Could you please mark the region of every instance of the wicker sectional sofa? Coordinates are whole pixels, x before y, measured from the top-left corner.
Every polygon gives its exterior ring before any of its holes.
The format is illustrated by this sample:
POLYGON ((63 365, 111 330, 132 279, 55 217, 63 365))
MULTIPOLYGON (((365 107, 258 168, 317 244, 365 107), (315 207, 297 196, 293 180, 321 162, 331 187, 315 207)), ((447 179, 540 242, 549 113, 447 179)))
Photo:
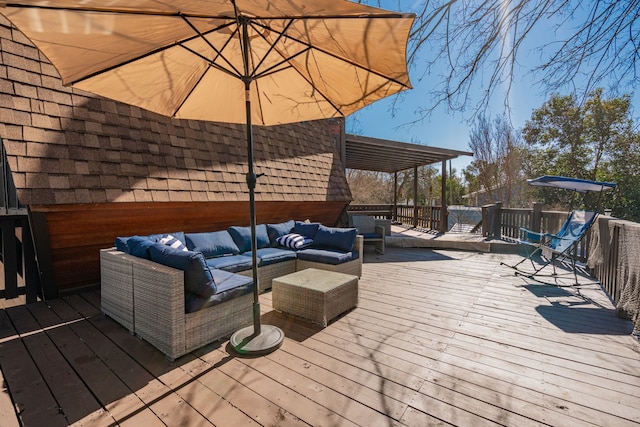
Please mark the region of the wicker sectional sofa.
MULTIPOLYGON (((157 348, 172 360, 206 344, 226 337, 252 321, 253 286, 251 260, 246 244, 248 227, 233 227, 228 230, 237 250, 206 258, 205 254, 210 255, 233 247, 224 232, 186 234, 176 233, 148 236, 138 239, 116 239, 116 247, 100 251, 102 312, 157 348), (126 242, 149 240, 156 256, 151 259, 139 255, 147 252, 126 247, 126 242), (186 244, 186 251, 180 253, 159 240, 178 235, 186 244), (166 258, 177 256, 189 260, 189 264, 174 264, 166 258), (194 273, 193 267, 205 262, 206 278, 202 278, 200 270, 194 273), (208 291, 204 297, 200 295, 202 288, 208 291)), ((318 225, 318 229, 323 231, 324 238, 317 236, 320 243, 310 247, 288 248, 278 245, 277 239, 301 230, 308 231, 303 223, 290 221, 284 223, 259 226, 258 239, 258 278, 261 293, 270 288, 272 279, 310 267, 361 276, 363 238, 354 234, 353 244, 349 252, 343 242, 336 247, 331 245, 331 239, 340 240, 348 229, 338 229, 318 225), (299 225, 298 229, 293 230, 292 224, 299 225)))

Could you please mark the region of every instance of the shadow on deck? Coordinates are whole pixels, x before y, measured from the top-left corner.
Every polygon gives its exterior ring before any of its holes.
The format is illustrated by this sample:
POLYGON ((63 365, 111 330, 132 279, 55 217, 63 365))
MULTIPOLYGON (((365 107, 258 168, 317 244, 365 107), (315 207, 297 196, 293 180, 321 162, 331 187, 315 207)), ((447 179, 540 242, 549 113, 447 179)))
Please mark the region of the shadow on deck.
POLYGON ((229 352, 226 341, 211 344, 171 363, 158 351, 100 313, 99 293, 90 293, 0 310, 0 365, 3 387, 0 391, 0 426, 117 425, 320 425, 333 426, 518 425, 637 425, 640 421, 640 345, 631 335, 631 323, 617 318, 608 297, 597 287, 587 287, 577 296, 573 290, 540 285, 514 275, 499 262, 518 260, 518 256, 483 252, 389 247, 385 256, 366 252, 358 307, 322 328, 271 310, 271 293, 261 295, 264 323, 279 325, 287 335, 282 347, 267 357, 243 358, 229 352))

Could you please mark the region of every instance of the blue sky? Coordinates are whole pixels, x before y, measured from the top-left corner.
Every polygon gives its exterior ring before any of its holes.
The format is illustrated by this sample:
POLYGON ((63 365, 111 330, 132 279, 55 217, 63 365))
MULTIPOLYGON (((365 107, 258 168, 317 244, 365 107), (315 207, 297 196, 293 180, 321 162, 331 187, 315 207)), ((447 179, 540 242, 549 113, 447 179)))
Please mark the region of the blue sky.
MULTIPOLYGON (((420 81, 418 77, 424 72, 418 67, 414 66, 410 71, 411 80, 414 88, 402 94, 394 116, 390 110, 395 97, 381 100, 347 117, 346 130, 349 133, 404 142, 409 142, 464 151, 469 151, 468 144, 472 124, 468 122, 472 108, 465 113, 447 111, 445 107, 440 107, 427 119, 415 124, 409 124, 417 119, 416 109, 430 105, 429 93, 437 76, 427 76, 420 81)), ((532 49, 546 39, 553 40, 552 21, 547 28, 538 28, 537 33, 530 38, 531 46, 521 48, 519 59, 520 66, 516 71, 510 98, 510 115, 513 126, 517 129, 522 128, 534 110, 540 107, 552 94, 545 92, 543 87, 534 85, 537 78, 528 71, 539 63, 535 62, 540 59, 540 53, 532 49)), ((485 113, 491 117, 504 113, 504 97, 498 96, 485 113)), ((472 161, 472 157, 465 156, 452 161, 452 165, 458 173, 472 161)), ((390 0, 382 2, 382 7, 393 10, 398 3, 390 0)), ((640 97, 636 94, 632 99, 632 106, 640 103, 640 97)), ((479 99, 471 99, 472 107, 479 99)), ((566 93, 561 91, 561 95, 569 94, 568 89, 566 93)), ((378 5, 372 1, 367 1, 372 5, 378 5)), ((401 11, 411 12, 410 8, 401 11)), ((424 50, 421 55, 428 55, 424 50)))

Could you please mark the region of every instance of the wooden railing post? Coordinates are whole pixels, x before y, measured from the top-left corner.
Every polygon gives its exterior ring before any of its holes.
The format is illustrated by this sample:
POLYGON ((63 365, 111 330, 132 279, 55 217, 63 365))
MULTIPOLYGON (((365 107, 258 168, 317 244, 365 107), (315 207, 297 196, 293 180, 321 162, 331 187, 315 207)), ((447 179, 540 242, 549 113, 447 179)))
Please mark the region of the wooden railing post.
MULTIPOLYGON (((543 203, 539 202, 534 202, 532 205, 532 210, 530 218, 530 222, 528 228, 530 230, 536 233, 540 233, 542 230, 542 211, 543 203)), ((530 237, 534 241, 539 241, 539 238, 535 237, 530 237)))
POLYGON ((487 237, 492 238, 500 239, 502 234, 501 233, 501 228, 502 206, 502 202, 497 202, 494 204, 489 206, 487 210, 488 215, 487 222, 488 229, 487 237))
POLYGON ((489 235, 489 222, 490 214, 489 209, 491 205, 485 205, 481 207, 481 213, 482 233, 483 237, 488 237, 489 235))
POLYGON ((539 202, 534 202, 532 206, 532 213, 530 219, 529 230, 533 231, 538 233, 541 232, 542 216, 542 211, 543 203, 539 202))
POLYGON ((398 221, 397 208, 398 210, 397 201, 397 184, 398 176, 397 172, 394 172, 393 194, 393 198, 392 219, 393 223, 398 221))
POLYGON ((414 169, 413 191, 414 199, 413 225, 414 229, 418 227, 418 218, 419 214, 418 201, 418 170, 417 165, 414 169))

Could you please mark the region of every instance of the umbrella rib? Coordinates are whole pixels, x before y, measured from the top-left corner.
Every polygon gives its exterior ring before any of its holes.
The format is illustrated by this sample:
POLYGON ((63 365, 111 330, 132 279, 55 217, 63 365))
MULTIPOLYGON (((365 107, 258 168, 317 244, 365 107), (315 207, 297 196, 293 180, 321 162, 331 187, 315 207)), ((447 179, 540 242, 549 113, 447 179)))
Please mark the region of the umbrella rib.
MULTIPOLYGON (((176 107, 171 115, 171 117, 175 117, 178 112, 182 107, 191 94, 195 91, 195 89, 202 80, 203 80, 209 69, 208 67, 202 74, 198 80, 191 88, 188 93, 185 96, 177 107, 176 107)), ((222 69, 222 71, 224 71, 229 72, 226 70, 222 69)))
MULTIPOLYGON (((199 37, 206 41, 213 50, 219 55, 237 72, 233 66, 218 50, 214 48, 190 22, 187 18, 210 18, 214 16, 203 14, 187 14, 179 12, 139 11, 113 8, 63 7, 59 7, 47 5, 27 5, 16 3, 6 3, 5 7, 40 9, 51 10, 64 10, 80 12, 89 12, 157 16, 174 16, 181 17, 196 32, 197 36, 168 45, 142 55, 104 69, 65 84, 73 85, 122 66, 155 54, 161 51, 199 37)), ((359 15, 295 16, 281 16, 276 19, 290 19, 290 23, 296 20, 327 19, 347 19, 364 18, 371 19, 410 18, 416 16, 412 14, 391 12, 386 14, 373 15, 364 13, 359 15)), ((323 49, 318 48, 285 33, 279 32, 280 36, 284 37, 335 58, 389 80, 406 88, 412 87, 407 84, 365 67, 353 61, 341 57, 323 49)), ((273 31, 270 27, 255 21, 262 19, 271 19, 275 17, 267 16, 263 18, 257 17, 249 18, 252 24, 273 31)), ((215 16, 224 20, 225 16, 215 16)), ((232 15, 227 19, 235 19, 232 15)))
MULTIPOLYGON (((121 66, 133 63, 156 54, 172 47, 179 46, 198 56, 202 59, 221 70, 226 72, 236 77, 232 72, 214 63, 209 59, 187 47, 183 44, 199 38, 204 39, 215 52, 226 61, 233 70, 239 73, 220 52, 210 45, 202 33, 195 29, 191 23, 181 15, 176 15, 181 17, 194 31, 195 35, 186 39, 177 41, 150 51, 144 54, 113 65, 87 75, 75 80, 64 83, 68 86, 77 84, 97 76, 121 67, 121 66)), ((229 23, 206 32, 206 34, 229 26, 229 23)), ((60 9, 58 8, 47 8, 50 9, 60 9)))
MULTIPOLYGON (((302 45, 307 46, 307 50, 313 49, 336 59, 340 60, 353 66, 371 73, 395 83, 408 89, 412 88, 411 86, 396 79, 392 78, 374 70, 368 68, 354 61, 345 58, 323 49, 304 41, 284 33, 280 33, 282 36, 287 38, 302 45)), ((268 26, 264 24, 260 24, 259 22, 255 22, 255 26, 256 25, 265 29, 273 30, 268 26)))
MULTIPOLYGON (((233 34, 237 32, 237 29, 232 33, 224 44, 221 50, 217 49, 210 41, 206 39, 204 34, 197 29, 184 15, 180 15, 183 19, 192 29, 197 35, 203 41, 218 55, 212 60, 185 46, 184 46, 181 41, 180 46, 204 60, 210 63, 210 65, 235 77, 241 76, 241 72, 221 53, 228 44, 233 37, 233 34), (222 58, 236 74, 215 63, 217 58, 222 58)), ((207 31, 207 34, 229 26, 227 23, 226 25, 207 31)))
MULTIPOLYGON (((229 15, 213 15, 205 13, 200 14, 194 13, 185 13, 177 11, 166 11, 140 10, 121 8, 97 7, 83 7, 25 4, 18 2, 8 2, 4 3, 0 2, 3 7, 12 8, 23 8, 51 10, 62 10, 80 12, 89 12, 157 16, 186 16, 192 18, 208 18, 235 19, 235 16, 229 15)), ((344 15, 297 15, 275 16, 266 15, 264 16, 256 16, 252 15, 250 19, 289 19, 298 20, 321 19, 390 19, 394 18, 403 19, 416 18, 414 13, 389 12, 377 14, 367 13, 344 15)))
MULTIPOLYGON (((275 46, 285 35, 287 31, 291 26, 295 20, 289 20, 285 27, 282 31, 277 32, 278 36, 274 42, 270 43, 269 48, 260 61, 254 68, 253 73, 255 73, 261 66, 272 51, 276 50, 275 46)), ((267 71, 276 67, 289 60, 286 60, 282 61, 278 64, 273 66, 266 70, 267 71)), ((258 34, 266 41, 265 35, 258 31, 258 34)), ((256 73, 257 77, 258 76, 265 73, 256 73)), ((254 22, 250 22, 253 28, 254 22)), ((272 31, 272 28, 268 28, 269 31, 272 31)))
POLYGON ((270 75, 289 68, 295 68, 289 61, 297 57, 310 50, 311 48, 307 47, 294 55, 290 56, 278 63, 270 67, 259 73, 252 76, 252 79, 256 80, 270 75), (279 67, 284 64, 289 64, 285 67, 279 68, 279 67))
POLYGON ((66 87, 67 86, 75 85, 79 83, 121 67, 124 65, 130 64, 140 60, 154 55, 175 46, 182 46, 182 43, 190 41, 195 39, 199 36, 196 35, 187 39, 169 44, 158 48, 148 52, 144 54, 110 66, 99 70, 72 81, 64 82, 66 87))

